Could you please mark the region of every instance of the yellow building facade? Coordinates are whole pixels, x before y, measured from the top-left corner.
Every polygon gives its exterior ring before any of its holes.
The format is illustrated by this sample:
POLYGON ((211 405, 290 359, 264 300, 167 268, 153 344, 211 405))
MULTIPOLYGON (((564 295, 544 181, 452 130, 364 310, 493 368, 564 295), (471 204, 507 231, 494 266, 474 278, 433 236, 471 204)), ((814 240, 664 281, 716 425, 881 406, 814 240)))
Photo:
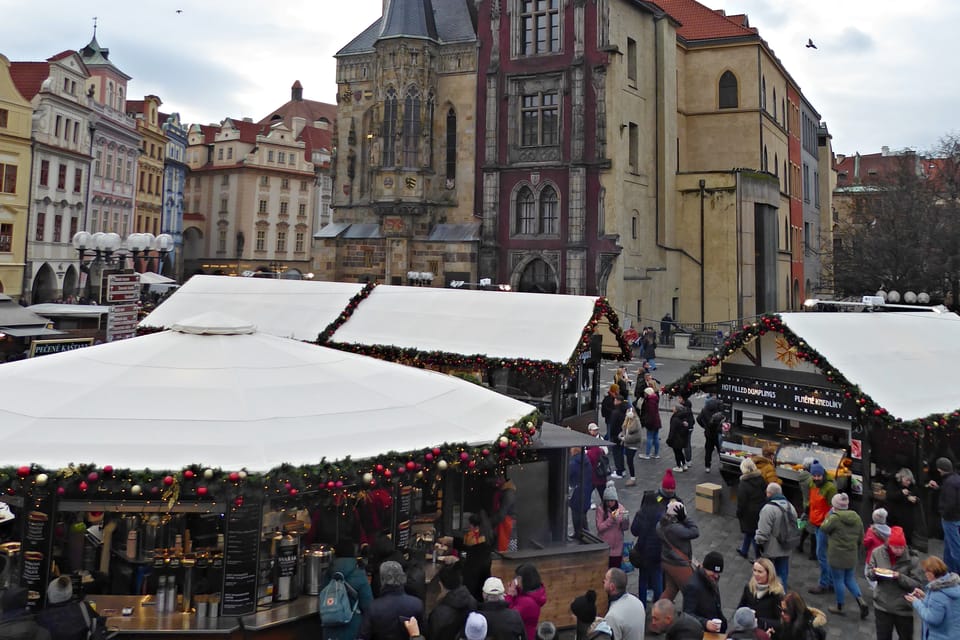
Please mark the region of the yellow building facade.
POLYGON ((142 136, 142 144, 137 163, 137 180, 134 231, 140 233, 151 233, 157 236, 161 231, 164 161, 166 138, 159 122, 159 110, 162 103, 158 96, 148 95, 141 101, 128 100, 126 103, 127 113, 135 119, 138 133, 142 136))
POLYGON ((30 188, 32 105, 20 95, 11 78, 9 60, 0 53, 0 292, 16 300, 21 297, 24 271, 30 188))

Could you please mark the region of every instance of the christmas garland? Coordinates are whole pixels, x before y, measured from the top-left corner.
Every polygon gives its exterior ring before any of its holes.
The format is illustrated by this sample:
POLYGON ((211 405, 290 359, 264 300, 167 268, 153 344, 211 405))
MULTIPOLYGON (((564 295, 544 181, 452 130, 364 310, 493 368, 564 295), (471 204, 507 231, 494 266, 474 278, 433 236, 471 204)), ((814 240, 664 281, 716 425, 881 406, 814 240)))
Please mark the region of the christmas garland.
POLYGON ((480 354, 466 355, 437 350, 421 351, 413 347, 406 348, 386 345, 369 345, 329 341, 330 337, 350 316, 369 291, 365 289, 351 300, 344 312, 319 335, 318 344, 340 350, 369 356, 414 367, 435 369, 451 368, 469 371, 485 370, 491 368, 505 368, 514 370, 529 377, 542 379, 573 375, 582 353, 590 348, 590 341, 601 319, 605 316, 621 350, 616 360, 630 361, 632 354, 630 346, 624 337, 616 314, 606 299, 601 297, 596 300, 591 318, 586 325, 570 358, 565 364, 547 360, 535 360, 523 358, 498 358, 480 354))
POLYGON ((898 429, 913 433, 916 439, 925 431, 929 432, 937 428, 960 428, 960 410, 942 414, 932 414, 924 418, 907 421, 891 416, 887 409, 877 403, 857 385, 849 380, 829 362, 825 356, 808 344, 785 325, 778 314, 769 314, 760 317, 755 323, 745 325, 738 331, 732 334, 720 345, 715 353, 694 364, 684 376, 665 387, 665 392, 672 396, 687 397, 701 388, 701 380, 709 373, 711 368, 717 367, 728 357, 749 344, 758 337, 770 332, 777 332, 784 338, 797 359, 809 362, 823 371, 827 381, 837 385, 847 399, 852 400, 862 416, 870 421, 871 425, 888 429, 898 429))
POLYGON ((408 452, 391 451, 371 458, 354 461, 350 457, 337 461, 321 460, 318 464, 298 466, 283 464, 264 474, 251 473, 244 469, 230 471, 193 464, 178 471, 134 470, 90 463, 73 465, 58 469, 47 469, 35 464, 0 468, 0 493, 11 496, 33 495, 47 490, 62 499, 82 499, 102 501, 166 502, 170 508, 185 502, 231 503, 241 507, 245 499, 260 500, 266 497, 302 499, 310 495, 313 500, 339 505, 365 491, 397 485, 414 485, 431 483, 450 468, 469 475, 492 475, 500 473, 506 465, 524 461, 533 455, 529 447, 541 421, 539 414, 534 412, 507 429, 490 445, 474 446, 463 443, 450 443, 408 452))
POLYGON ((361 302, 368 297, 375 287, 375 283, 367 283, 364 288, 350 299, 344 309, 335 320, 330 323, 319 335, 316 342, 320 345, 330 346, 326 344, 339 327, 343 325, 352 315, 361 302))

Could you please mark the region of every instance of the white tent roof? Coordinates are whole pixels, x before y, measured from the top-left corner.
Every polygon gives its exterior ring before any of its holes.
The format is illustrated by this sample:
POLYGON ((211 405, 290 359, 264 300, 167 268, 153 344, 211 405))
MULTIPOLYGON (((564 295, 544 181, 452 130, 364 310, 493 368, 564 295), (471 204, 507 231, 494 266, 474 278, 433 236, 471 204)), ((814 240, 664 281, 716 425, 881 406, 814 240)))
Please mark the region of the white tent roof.
MULTIPOLYGON (((488 358, 544 360, 565 365, 581 346, 582 333, 594 316, 597 298, 586 296, 464 290, 440 288, 379 285, 353 309, 348 318, 330 338, 331 342, 371 346, 388 346, 463 355, 482 355, 488 358)), ((253 321, 262 332, 277 336, 312 341, 345 310, 351 298, 362 290, 364 285, 329 282, 202 276, 195 276, 141 322, 140 327, 168 327, 175 322, 202 312, 217 310, 253 321)), ((606 350, 615 354, 622 351, 603 317, 596 331, 603 336, 606 350)))
POLYGON ((467 355, 482 354, 489 358, 544 360, 566 364, 579 346, 583 331, 594 313, 595 298, 584 296, 444 289, 379 285, 357 308, 346 322, 331 336, 331 342, 367 345, 382 345, 416 349, 424 352, 437 351, 467 355))
POLYGON ((197 463, 231 469, 268 470, 284 462, 298 465, 346 458, 362 459, 391 451, 409 451, 450 442, 489 443, 520 419, 533 412, 534 407, 454 377, 259 333, 246 323, 217 314, 205 314, 173 330, 0 366, 0 466, 34 463, 50 468, 89 462, 134 468, 174 469, 197 463))
POLYGON ((820 353, 844 376, 893 416, 906 421, 922 418, 935 413, 949 413, 960 407, 960 390, 955 381, 956 362, 960 361, 960 317, 952 313, 875 312, 871 313, 785 313, 780 315, 787 327, 820 353))
POLYGON ((140 285, 146 285, 173 284, 177 282, 173 279, 153 272, 144 272, 139 274, 140 278, 140 285))
POLYGON ((364 289, 362 284, 198 275, 191 278, 165 301, 141 321, 140 327, 168 328, 174 324, 202 313, 215 311, 251 321, 261 332, 275 336, 307 341, 316 341, 320 333, 343 312, 351 298, 364 289))

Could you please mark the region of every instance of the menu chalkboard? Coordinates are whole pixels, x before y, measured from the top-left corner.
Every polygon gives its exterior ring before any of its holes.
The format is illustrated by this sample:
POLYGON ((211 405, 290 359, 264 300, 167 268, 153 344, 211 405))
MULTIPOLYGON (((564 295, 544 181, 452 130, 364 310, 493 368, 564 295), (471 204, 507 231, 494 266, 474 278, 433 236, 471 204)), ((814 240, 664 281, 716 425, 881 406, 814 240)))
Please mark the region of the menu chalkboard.
POLYGON ((262 506, 258 503, 249 503, 231 510, 226 518, 222 598, 221 602, 221 614, 225 616, 234 616, 254 613, 256 609, 257 576, 259 545, 261 534, 262 506))
POLYGON ((47 490, 39 489, 32 497, 33 509, 24 508, 22 543, 22 559, 20 584, 28 590, 28 603, 31 608, 38 609, 42 605, 49 579, 51 544, 52 546, 52 527, 53 499, 47 490))

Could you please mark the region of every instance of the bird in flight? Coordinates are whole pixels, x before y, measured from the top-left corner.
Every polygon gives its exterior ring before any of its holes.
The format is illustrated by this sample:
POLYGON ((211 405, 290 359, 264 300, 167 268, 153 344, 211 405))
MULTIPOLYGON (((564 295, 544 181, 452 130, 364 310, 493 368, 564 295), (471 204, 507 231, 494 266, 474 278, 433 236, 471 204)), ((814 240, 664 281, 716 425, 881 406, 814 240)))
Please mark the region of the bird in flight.
POLYGON ((810 48, 817 49, 817 46, 813 43, 812 38, 808 38, 808 42, 805 46, 807 47, 805 48, 810 48))

